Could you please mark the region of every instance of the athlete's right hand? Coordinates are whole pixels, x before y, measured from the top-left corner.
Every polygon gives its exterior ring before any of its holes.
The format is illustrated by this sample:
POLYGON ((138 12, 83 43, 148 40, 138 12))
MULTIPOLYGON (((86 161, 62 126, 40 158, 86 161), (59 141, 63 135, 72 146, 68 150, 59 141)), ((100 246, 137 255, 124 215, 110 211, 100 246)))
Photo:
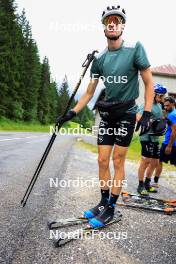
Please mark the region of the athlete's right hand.
POLYGON ((68 111, 68 112, 64 117, 62 116, 58 116, 56 120, 56 124, 61 124, 65 123, 65 122, 70 120, 74 117, 76 116, 76 112, 72 110, 68 111))
POLYGON ((137 131, 141 128, 139 136, 140 136, 146 133, 150 130, 150 122, 151 112, 147 111, 144 111, 141 118, 140 119, 137 124, 135 131, 137 131))

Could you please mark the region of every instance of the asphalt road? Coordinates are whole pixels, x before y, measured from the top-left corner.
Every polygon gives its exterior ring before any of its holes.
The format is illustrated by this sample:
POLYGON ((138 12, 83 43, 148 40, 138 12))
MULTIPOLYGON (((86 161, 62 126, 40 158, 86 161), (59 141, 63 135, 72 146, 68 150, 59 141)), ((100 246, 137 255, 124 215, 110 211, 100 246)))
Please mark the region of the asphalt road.
MULTIPOLYGON (((49 140, 50 136, 46 134, 34 133, 0 133, 0 198, 1 204, 0 221, 1 219, 0 232, 1 239, 0 248, 0 263, 26 264, 57 263, 115 263, 128 264, 139 263, 150 264, 148 263, 172 264, 176 263, 176 253, 175 249, 176 241, 176 215, 170 216, 159 214, 120 208, 123 215, 122 221, 111 226, 103 230, 102 238, 88 239, 73 241, 61 248, 54 248, 52 243, 49 239, 50 234, 46 226, 47 219, 68 218, 74 216, 78 216, 84 210, 95 205, 99 199, 99 192, 97 186, 85 185, 87 179, 97 182, 97 155, 79 147, 76 143, 76 139, 70 136, 58 136, 50 153, 33 191, 25 208, 20 207, 20 201, 49 140), (61 184, 56 187, 50 187, 50 178, 57 179, 61 184), (111 239, 104 238, 108 232, 115 234, 115 238, 111 239), (78 179, 82 184, 77 185, 78 179), (67 186, 63 185, 67 182, 67 186)), ((137 183, 137 167, 135 163, 126 162, 127 186, 128 191, 135 192, 137 183)), ((163 186, 160 190, 156 197, 171 198, 176 198, 176 193, 169 189, 163 186)))
MULTIPOLYGON (((31 256, 31 260, 19 262, 14 259, 22 249, 24 240, 27 234, 33 226, 37 227, 36 232, 36 245, 37 243, 37 238, 40 234, 40 229, 45 228, 48 208, 53 206, 53 196, 55 191, 49 187, 49 177, 57 177, 62 178, 63 174, 64 166, 67 161, 67 157, 74 141, 69 137, 64 137, 58 136, 55 142, 32 193, 25 208, 20 207, 20 202, 28 185, 36 167, 41 157, 50 138, 49 134, 33 133, 0 133, 0 192, 1 210, 0 217, 1 221, 0 230, 1 241, 0 250, 0 263, 34 263, 35 256, 31 256)), ((25 251, 21 253, 25 256, 25 251)), ((27 252, 30 248, 26 248, 27 252)))

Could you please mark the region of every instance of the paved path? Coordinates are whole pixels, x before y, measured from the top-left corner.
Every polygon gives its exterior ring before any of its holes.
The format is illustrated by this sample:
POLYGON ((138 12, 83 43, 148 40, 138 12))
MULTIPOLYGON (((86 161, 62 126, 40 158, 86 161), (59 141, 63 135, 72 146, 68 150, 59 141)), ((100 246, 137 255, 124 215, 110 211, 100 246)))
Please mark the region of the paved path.
MULTIPOLYGON (((102 230, 102 238, 98 238, 73 241, 61 248, 54 248, 52 243, 49 239, 50 234, 46 226, 47 219, 66 218, 79 215, 84 210, 95 205, 99 199, 99 191, 95 183, 97 182, 97 155, 79 147, 75 138, 58 136, 35 187, 25 208, 21 208, 19 203, 50 137, 46 134, 30 133, 0 133, 0 177, 1 225, 0 230, 1 238, 0 263, 27 264, 40 264, 73 263, 77 264, 92 263, 112 263, 129 264, 142 263, 172 264, 176 263, 176 253, 175 249, 176 239, 176 215, 170 216, 154 213, 120 208, 123 214, 123 218, 121 222, 102 230), (55 181, 58 180, 58 187, 50 187, 50 177, 55 181), (111 232, 115 238, 112 239, 103 239, 111 232)), ((137 183, 137 167, 134 163, 126 162, 126 170, 128 187, 128 191, 135 192, 137 183)), ((160 193, 156 196, 168 198, 176 198, 176 193, 166 187, 160 187, 160 193)))

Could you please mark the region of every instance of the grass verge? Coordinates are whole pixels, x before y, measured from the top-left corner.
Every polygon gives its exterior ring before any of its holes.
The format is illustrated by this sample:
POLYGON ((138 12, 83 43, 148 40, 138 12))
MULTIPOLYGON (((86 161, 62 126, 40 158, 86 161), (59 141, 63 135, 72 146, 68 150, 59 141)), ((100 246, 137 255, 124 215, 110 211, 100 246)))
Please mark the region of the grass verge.
MULTIPOLYGON (((127 159, 132 161, 137 162, 140 160, 141 156, 141 148, 139 138, 138 136, 134 136, 132 140, 131 144, 128 150, 127 157, 127 159)), ((80 141, 79 143, 78 141, 78 146, 82 148, 85 148, 97 154, 98 152, 97 146, 95 145, 93 145, 84 141, 80 141)), ((175 170, 174 166, 172 166, 168 164, 163 163, 164 165, 163 170, 164 172, 173 171, 175 170)))
MULTIPOLYGON (((128 150, 127 159, 134 160, 136 161, 140 159, 140 145, 138 137, 134 137, 131 144, 129 149, 128 150)), ((94 153, 98 153, 98 149, 96 145, 93 145, 84 141, 80 141, 78 144, 79 147, 85 148, 93 152, 94 153)))
MULTIPOLYGON (((36 123, 27 122, 19 121, 15 121, 4 118, 0 118, 0 131, 7 132, 38 132, 49 133, 50 131, 50 126, 54 125, 52 124, 47 125, 43 125, 41 124, 36 122, 36 123)), ((73 122, 70 122, 63 125, 63 127, 67 129, 68 128, 74 128, 78 127, 78 124, 73 122)))

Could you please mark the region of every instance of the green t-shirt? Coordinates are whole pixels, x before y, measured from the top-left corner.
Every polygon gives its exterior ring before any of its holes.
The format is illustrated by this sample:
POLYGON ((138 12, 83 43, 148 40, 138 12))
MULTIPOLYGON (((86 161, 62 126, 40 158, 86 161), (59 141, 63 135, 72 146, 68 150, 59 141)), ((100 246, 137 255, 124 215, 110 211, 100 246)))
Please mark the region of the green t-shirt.
MULTIPOLYGON (((140 42, 130 45, 123 41, 121 46, 115 50, 108 50, 108 47, 101 53, 97 55, 92 64, 91 71, 91 78, 102 78, 105 86, 105 94, 106 92, 105 99, 107 101, 113 101, 124 102, 138 98, 139 94, 139 71, 151 67, 147 57, 145 50, 143 46, 140 42)), ((137 112, 137 108, 136 106, 131 109, 127 112, 137 112)))
MULTIPOLYGON (((161 104, 157 103, 153 103, 151 113, 151 119, 163 118, 163 114, 161 104)), ((140 137, 140 141, 149 141, 151 140, 153 142, 159 142, 159 137, 157 136, 149 136, 148 133, 152 131, 150 130, 149 132, 141 136, 140 137)), ((144 109, 144 104, 143 104, 139 107, 139 111, 138 111, 142 116, 144 109)))

